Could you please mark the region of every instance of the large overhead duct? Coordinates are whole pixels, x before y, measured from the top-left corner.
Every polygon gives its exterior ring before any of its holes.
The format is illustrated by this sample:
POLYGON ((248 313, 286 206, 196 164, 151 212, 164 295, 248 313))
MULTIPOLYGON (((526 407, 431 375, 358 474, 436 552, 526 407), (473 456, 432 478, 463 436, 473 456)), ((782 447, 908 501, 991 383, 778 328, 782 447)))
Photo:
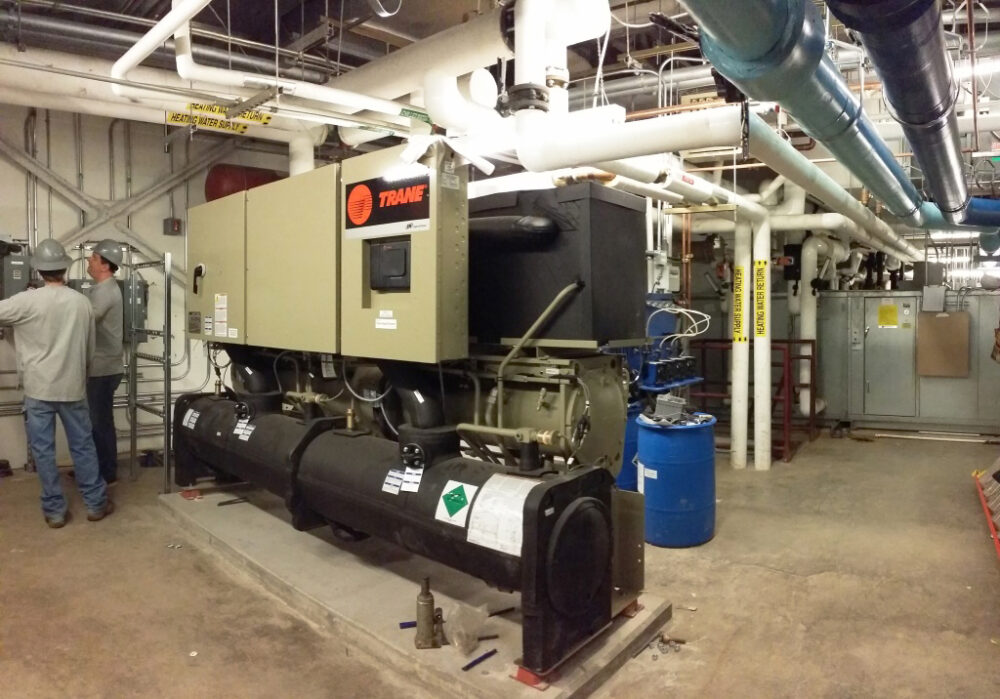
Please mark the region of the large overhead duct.
POLYGON ((950 63, 946 50, 938 0, 828 0, 829 9, 851 29, 858 32, 881 81, 884 98, 893 116, 900 124, 920 166, 931 195, 946 219, 953 223, 964 222, 969 201, 955 108, 958 92, 952 77, 950 63))
MULTIPOLYGON (((809 134, 825 145, 831 153, 885 203, 889 211, 908 224, 929 228, 954 226, 935 203, 924 202, 879 135, 824 50, 823 28, 817 7, 802 0, 687 0, 685 4, 702 27, 702 50, 720 72, 754 98, 781 103, 809 134), (735 25, 724 18, 748 13, 758 21, 747 31, 745 22, 735 25), (762 53, 763 37, 774 36, 775 26, 783 28, 775 42, 762 53)), ((971 199, 964 219, 967 224, 992 227, 1000 224, 1000 201, 971 199)), ((943 147, 951 143, 954 120, 937 107, 938 116, 927 125, 927 140, 943 147)), ((897 2, 876 2, 874 6, 907 5, 911 13, 901 15, 900 22, 920 20, 932 0, 901 0, 897 2)), ((935 67, 935 89, 924 88, 922 99, 930 100, 943 89, 939 68, 935 67)), ((909 91, 920 68, 909 68, 899 73, 907 78, 905 84, 897 93, 909 91)), ((955 158, 945 152, 926 156, 947 169, 955 158)), ((891 44, 884 52, 899 61, 906 50, 891 44)), ((961 199, 962 185, 945 191, 949 200, 961 199)), ((906 100, 907 109, 919 110, 922 102, 906 100)), ((919 42, 920 31, 914 30, 908 41, 919 42)), ((950 215, 953 220, 961 216, 961 207, 950 215)), ((881 13, 872 24, 877 27, 883 20, 881 13)), ((923 65, 918 60, 907 65, 923 65)))
POLYGON ((822 19, 813 3, 802 0, 683 0, 700 27, 702 51, 718 70, 752 98, 780 103, 812 137, 821 142, 882 201, 894 215, 913 225, 920 223, 922 198, 875 129, 835 65, 826 52, 822 19))

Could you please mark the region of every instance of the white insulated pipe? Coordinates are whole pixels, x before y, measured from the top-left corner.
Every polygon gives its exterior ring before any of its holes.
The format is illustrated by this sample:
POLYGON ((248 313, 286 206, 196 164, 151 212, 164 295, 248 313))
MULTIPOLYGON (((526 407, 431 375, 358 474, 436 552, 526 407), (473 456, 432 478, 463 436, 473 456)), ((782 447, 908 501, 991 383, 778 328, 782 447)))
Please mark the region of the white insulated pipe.
MULTIPOLYGON (((817 235, 812 235, 804 241, 802 247, 800 280, 801 312, 799 336, 801 340, 815 341, 817 337, 818 292, 813 288, 813 283, 818 277, 819 258, 826 258, 833 266, 848 259, 849 253, 847 246, 835 239, 817 235)), ((809 360, 799 360, 798 365, 798 383, 802 384, 799 390, 799 410, 801 414, 808 416, 812 399, 811 390, 807 387, 812 379, 811 364, 809 360)), ((825 404, 818 396, 815 400, 815 410, 817 414, 823 411, 825 404)), ((806 356, 811 355, 811 346, 803 345, 801 353, 806 356)))
POLYGON ((496 102, 496 85, 488 71, 481 69, 463 78, 465 90, 457 77, 433 68, 424 75, 423 90, 425 105, 434 122, 443 127, 471 137, 483 133, 490 133, 500 128, 502 118, 492 106, 486 107, 482 103, 487 82, 493 86, 492 103, 496 102))
MULTIPOLYGON (((425 116, 422 110, 416 110, 406 105, 345 90, 311 83, 201 65, 196 63, 193 57, 189 24, 185 22, 175 30, 174 35, 177 73, 186 80, 198 81, 229 88, 262 90, 276 87, 281 89, 282 94, 341 108, 372 111, 393 116, 411 116, 417 118, 425 116)), ((187 0, 174 0, 175 6, 187 0)))
POLYGON ((770 309, 771 298, 770 282, 771 232, 769 219, 765 216, 762 220, 755 221, 753 227, 753 247, 754 269, 752 288, 754 293, 753 344, 754 368, 754 468, 759 471, 770 470, 772 461, 772 444, 771 415, 772 411, 770 309))
POLYGON ((735 223, 735 238, 733 272, 732 377, 731 396, 731 448, 730 457, 732 469, 743 469, 747 468, 749 403, 750 346, 748 342, 751 302, 751 295, 748 288, 752 265, 751 222, 742 218, 735 223))
POLYGON ((498 59, 513 58, 513 53, 504 41, 501 24, 502 9, 496 9, 465 22, 391 52, 379 58, 331 79, 328 83, 329 87, 366 94, 385 99, 398 99, 422 88, 425 72, 436 70, 451 76, 461 76, 482 68, 494 65, 498 59))
MULTIPOLYGON (((18 88, 0 86, 0 103, 111 118, 117 118, 160 125, 164 124, 164 112, 157 108, 131 103, 112 102, 49 92, 33 92, 18 88)), ((243 136, 256 139, 284 143, 288 143, 306 133, 301 131, 288 131, 271 127, 249 125, 243 136)), ((216 133, 207 128, 206 133, 216 133)))
MULTIPOLYGON (((555 117, 532 110, 521 110, 515 116, 518 159, 530 170, 539 171, 695 148, 732 146, 740 142, 742 131, 741 113, 738 107, 724 107, 625 123, 605 122, 597 129, 588 110, 555 117)), ((913 246, 896 235, 890 226, 861 204, 832 179, 777 135, 756 115, 750 114, 750 153, 790 181, 798 185, 829 208, 850 218, 872 236, 895 250, 898 256, 913 260, 920 259, 920 254, 913 246)))
MULTIPOLYGON (((144 35, 121 57, 114 64, 110 72, 111 77, 117 80, 128 80, 129 73, 164 43, 180 26, 186 26, 195 15, 210 4, 211 0, 174 0, 171 10, 144 35)), ((117 95, 124 96, 123 86, 116 83, 112 88, 117 95)))

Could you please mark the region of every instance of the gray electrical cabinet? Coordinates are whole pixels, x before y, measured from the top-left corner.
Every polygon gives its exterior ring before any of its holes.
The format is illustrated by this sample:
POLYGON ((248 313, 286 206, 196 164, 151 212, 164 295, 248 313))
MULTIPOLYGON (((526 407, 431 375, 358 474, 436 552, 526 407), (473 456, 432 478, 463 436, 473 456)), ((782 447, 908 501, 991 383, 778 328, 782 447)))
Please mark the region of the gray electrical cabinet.
POLYGON ((827 422, 848 421, 857 426, 881 428, 939 429, 946 428, 993 433, 1000 432, 1000 363, 991 359, 994 331, 1000 323, 1000 297, 981 291, 960 295, 948 290, 945 299, 944 313, 966 312, 970 317, 968 372, 960 376, 918 375, 917 352, 923 294, 917 291, 828 291, 821 292, 818 319, 818 371, 819 395, 827 404, 819 418, 827 422))
POLYGON ((0 299, 7 299, 22 291, 26 290, 30 277, 30 268, 28 256, 20 254, 8 254, 0 257, 0 295, 0 299))
POLYGON ((915 332, 917 308, 919 299, 912 297, 868 297, 864 299, 865 336, 864 353, 864 415, 911 417, 916 416, 915 332))
MULTIPOLYGON (((145 280, 136 279, 136 298, 132 300, 130 286, 128 280, 116 280, 122 294, 123 302, 123 336, 124 342, 128 343, 132 341, 130 330, 130 323, 133 304, 135 315, 137 331, 135 340, 140 343, 147 341, 148 336, 145 331, 147 322, 148 292, 149 285, 145 280)), ((67 282, 69 287, 85 294, 94 283, 91 279, 72 279, 67 282)))

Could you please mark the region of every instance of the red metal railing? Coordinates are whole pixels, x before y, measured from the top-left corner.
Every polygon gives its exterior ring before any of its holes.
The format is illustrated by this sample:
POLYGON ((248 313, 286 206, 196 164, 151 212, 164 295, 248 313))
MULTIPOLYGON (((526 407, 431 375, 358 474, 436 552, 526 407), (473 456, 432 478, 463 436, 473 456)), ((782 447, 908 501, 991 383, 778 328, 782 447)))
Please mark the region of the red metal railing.
MULTIPOLYGON (((814 440, 818 433, 815 417, 816 385, 816 344, 814 340, 771 340, 772 352, 780 353, 780 360, 772 362, 771 367, 781 368, 781 374, 777 381, 772 383, 773 394, 772 407, 772 426, 781 428, 773 431, 781 436, 772 442, 772 452, 777 451, 784 462, 790 461, 801 443, 793 440, 793 432, 804 432, 808 441, 814 440), (809 415, 802 418, 794 418, 797 390, 808 388, 810 392, 810 406, 809 415), (805 383, 797 382, 795 368, 804 360, 810 363, 810 381, 805 383), (781 409, 780 415, 774 415, 779 404, 781 409)), ((700 357, 700 371, 704 379, 701 390, 692 390, 689 394, 693 402, 700 399, 700 410, 712 412, 708 402, 731 399, 731 387, 727 372, 722 380, 710 378, 708 368, 708 351, 715 351, 727 354, 731 352, 733 344, 731 340, 695 340, 690 341, 690 352, 700 357)), ((729 420, 718 420, 724 424, 729 420)), ((724 364, 727 368, 731 359, 724 364)))

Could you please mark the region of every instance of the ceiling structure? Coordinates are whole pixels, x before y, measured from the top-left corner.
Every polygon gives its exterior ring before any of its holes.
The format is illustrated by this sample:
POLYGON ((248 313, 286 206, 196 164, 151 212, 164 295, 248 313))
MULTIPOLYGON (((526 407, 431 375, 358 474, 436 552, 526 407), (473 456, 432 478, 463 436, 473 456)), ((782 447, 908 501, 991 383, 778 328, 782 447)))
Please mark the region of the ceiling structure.
MULTIPOLYGON (((279 71, 286 76, 319 83, 488 11, 497 3, 489 0, 215 0, 192 22, 195 55, 200 63, 268 74, 279 71)), ((594 40, 570 46, 571 108, 580 108, 604 100, 624 105, 631 112, 653 109, 682 110, 722 100, 693 36, 698 30, 678 0, 609 1, 615 18, 606 40, 594 40), (694 77, 661 92, 657 90, 660 70, 666 76, 690 75, 694 77), (674 22, 650 23, 650 13, 658 13, 674 22)), ((117 59, 171 7, 171 0, 0 0, 0 40, 21 47, 35 47, 112 60, 117 59)), ((878 96, 874 72, 859 73, 851 36, 837 20, 829 18, 829 37, 843 43, 828 45, 852 83, 867 84, 868 97, 878 96)), ((1000 54, 1000 0, 976 3, 976 48, 981 59, 1000 54)), ((968 55, 966 11, 954 0, 944 0, 944 23, 954 60, 968 55)), ((174 71, 174 51, 170 40, 143 64, 174 71)), ((979 191, 996 191, 999 179, 992 173, 970 172, 970 183, 979 191)), ((1000 99, 1000 84, 981 83, 982 99, 1000 99)), ((808 149, 809 140, 791 126, 788 130, 796 145, 808 149)), ((768 171, 744 173, 751 179, 768 171)), ((508 84, 513 81, 513 71, 507 71, 508 84)))

